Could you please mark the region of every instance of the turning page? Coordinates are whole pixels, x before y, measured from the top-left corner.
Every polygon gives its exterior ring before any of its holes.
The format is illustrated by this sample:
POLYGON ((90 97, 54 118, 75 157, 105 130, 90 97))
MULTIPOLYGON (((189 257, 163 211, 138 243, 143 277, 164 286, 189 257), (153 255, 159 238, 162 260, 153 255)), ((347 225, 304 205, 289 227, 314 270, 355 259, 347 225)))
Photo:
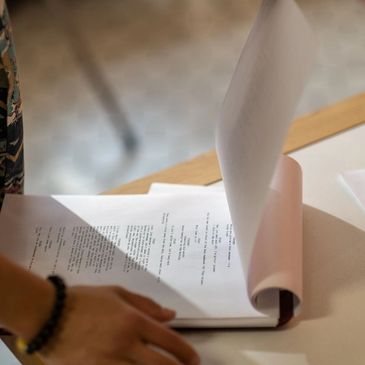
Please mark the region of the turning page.
POLYGON ((217 126, 216 145, 225 188, 235 231, 239 245, 240 254, 246 277, 248 273, 256 236, 268 195, 269 187, 282 147, 298 101, 313 62, 315 46, 314 36, 306 20, 294 1, 290 0, 265 0, 248 38, 234 74, 226 96, 221 117, 217 126))

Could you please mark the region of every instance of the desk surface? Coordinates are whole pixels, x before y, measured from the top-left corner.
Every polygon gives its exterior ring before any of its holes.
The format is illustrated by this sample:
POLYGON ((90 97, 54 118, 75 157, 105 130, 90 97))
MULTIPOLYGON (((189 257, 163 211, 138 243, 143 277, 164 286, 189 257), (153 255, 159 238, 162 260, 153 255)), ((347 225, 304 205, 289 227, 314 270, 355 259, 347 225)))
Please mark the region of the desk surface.
MULTIPOLYGON (((365 124, 365 94, 349 99, 302 118, 296 120, 289 134, 284 150, 298 160, 303 169, 304 188, 304 308, 299 320, 292 322, 286 329, 265 331, 241 330, 186 332, 185 336, 194 343, 206 365, 234 365, 238 364, 267 365, 341 365, 346 364, 357 365, 364 364, 365 350, 363 343, 363 328, 365 324, 365 313, 364 309, 365 297, 365 219, 363 212, 345 192, 337 181, 339 172, 354 169, 365 168, 365 124), (312 143, 334 135, 334 137, 315 144, 312 143)), ((210 152, 195 159, 112 190, 106 193, 112 194, 125 193, 145 193, 152 181, 209 185, 221 179, 215 152, 210 152)), ((30 361, 23 364, 35 364, 30 361)))

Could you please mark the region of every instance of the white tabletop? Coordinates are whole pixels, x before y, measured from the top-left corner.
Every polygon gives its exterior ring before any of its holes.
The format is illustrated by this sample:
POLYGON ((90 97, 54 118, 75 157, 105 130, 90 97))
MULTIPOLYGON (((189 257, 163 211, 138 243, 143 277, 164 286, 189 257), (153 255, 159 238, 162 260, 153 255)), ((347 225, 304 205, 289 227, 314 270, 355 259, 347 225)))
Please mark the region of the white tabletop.
POLYGON ((365 168, 365 126, 361 126, 291 154, 302 165, 304 184, 304 307, 299 320, 292 323, 285 329, 261 331, 251 330, 225 331, 211 331, 196 333, 189 333, 185 336, 195 344, 203 359, 203 364, 210 365, 236 364, 261 365, 342 365, 346 364, 361 365, 365 364, 365 346, 364 342, 365 320, 365 214, 338 181, 339 172, 365 168))

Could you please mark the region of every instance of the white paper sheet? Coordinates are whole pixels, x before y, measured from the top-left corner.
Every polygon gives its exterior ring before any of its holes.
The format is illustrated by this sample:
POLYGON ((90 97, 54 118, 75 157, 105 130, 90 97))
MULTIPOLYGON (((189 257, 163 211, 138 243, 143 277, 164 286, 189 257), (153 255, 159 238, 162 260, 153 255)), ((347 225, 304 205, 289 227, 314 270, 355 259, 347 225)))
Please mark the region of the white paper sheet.
POLYGON ((352 195, 360 206, 365 212, 365 169, 360 169, 362 170, 357 170, 347 171, 340 174, 342 181, 352 194, 352 195))
POLYGON ((235 231, 240 243, 239 248, 245 271, 247 273, 258 228, 267 196, 269 185, 299 98, 312 65, 316 43, 312 31, 294 1, 290 0, 265 0, 248 38, 230 85, 223 107, 222 115, 218 124, 216 141, 217 151, 235 231))
POLYGON ((3 341, 0 340, 0 364, 3 365, 21 365, 21 364, 17 359, 10 351, 6 346, 3 341))
POLYGON ((61 274, 69 284, 83 283, 120 285, 153 298, 162 304, 176 309, 180 321, 185 325, 190 319, 194 319, 191 325, 210 325, 199 320, 231 319, 235 325, 249 324, 251 319, 262 319, 264 325, 276 325, 278 317, 278 309, 265 316, 253 308, 247 295, 246 283, 237 248, 230 215, 225 196, 220 193, 206 195, 183 194, 111 196, 6 196, 0 219, 0 243, 1 253, 18 263, 43 276, 55 272, 61 274))

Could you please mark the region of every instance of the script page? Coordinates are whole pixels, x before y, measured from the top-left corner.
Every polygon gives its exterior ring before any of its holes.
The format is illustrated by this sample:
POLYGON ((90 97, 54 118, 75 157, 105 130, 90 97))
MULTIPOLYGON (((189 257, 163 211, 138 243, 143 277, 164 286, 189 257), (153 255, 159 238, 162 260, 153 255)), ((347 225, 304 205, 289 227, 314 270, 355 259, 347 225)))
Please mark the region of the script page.
POLYGON ((209 196, 172 194, 151 196, 144 195, 128 196, 61 196, 45 197, 7 195, 0 217, 0 252, 32 271, 44 276, 54 273, 62 275, 68 284, 111 284, 120 285, 153 298, 163 305, 176 309, 180 319, 208 318, 268 317, 254 310, 248 298, 245 277, 242 269, 227 203, 224 194, 217 193, 209 196))

